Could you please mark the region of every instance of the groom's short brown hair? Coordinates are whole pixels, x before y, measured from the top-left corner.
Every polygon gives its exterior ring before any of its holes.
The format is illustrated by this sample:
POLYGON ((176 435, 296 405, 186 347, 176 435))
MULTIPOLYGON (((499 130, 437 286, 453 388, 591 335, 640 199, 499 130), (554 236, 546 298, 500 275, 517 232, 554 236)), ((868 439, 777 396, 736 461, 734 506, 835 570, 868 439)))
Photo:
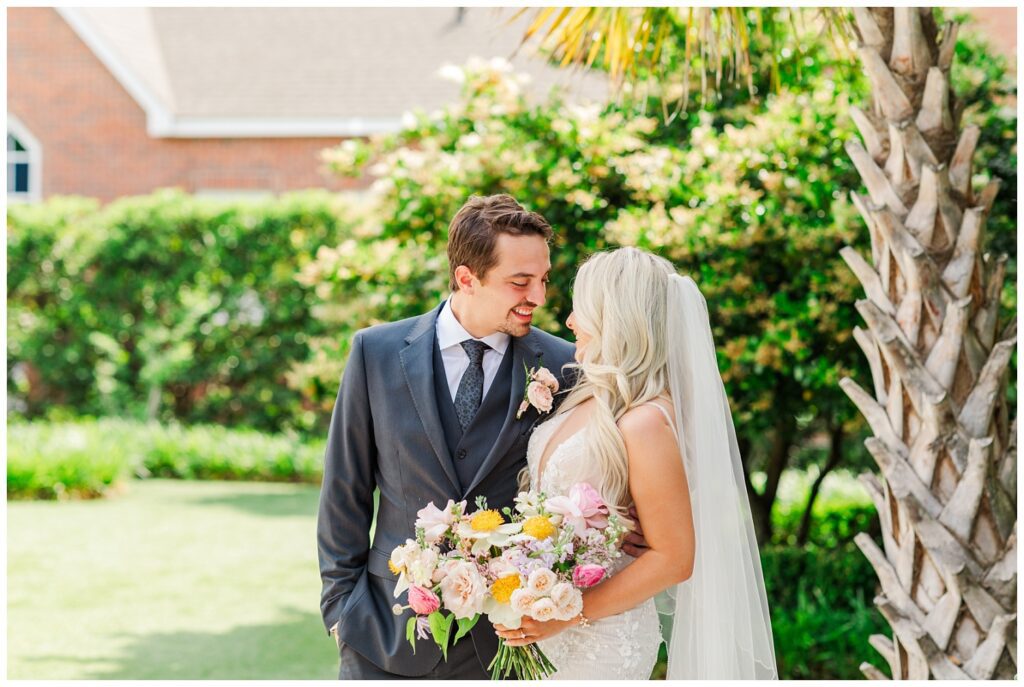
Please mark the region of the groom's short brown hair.
POLYGON ((460 265, 465 265, 481 280, 497 262, 495 247, 498 233, 503 233, 517 236, 535 234, 550 240, 553 234, 551 227, 541 214, 528 211, 508 194, 499 194, 488 196, 472 196, 460 209, 450 223, 447 247, 450 268, 450 289, 455 292, 458 288, 454 271, 460 265))

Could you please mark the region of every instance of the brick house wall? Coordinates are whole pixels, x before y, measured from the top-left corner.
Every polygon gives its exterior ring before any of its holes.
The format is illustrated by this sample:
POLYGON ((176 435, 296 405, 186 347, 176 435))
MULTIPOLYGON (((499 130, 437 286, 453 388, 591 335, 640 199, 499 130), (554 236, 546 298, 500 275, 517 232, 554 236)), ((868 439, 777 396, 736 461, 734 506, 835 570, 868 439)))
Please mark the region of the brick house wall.
POLYGON ((189 192, 204 190, 252 190, 277 192, 315 187, 336 190, 363 187, 365 183, 339 179, 319 171, 318 151, 338 143, 339 138, 151 138, 146 131, 146 113, 56 11, 51 8, 10 8, 7 13, 8 39, 8 111, 20 120, 42 146, 42 197, 63 194, 88 195, 106 202, 120 196, 145 194, 162 187, 177 186, 189 192))
POLYGON ((984 7, 970 9, 971 13, 976 22, 976 28, 984 32, 994 48, 1009 59, 1011 69, 1016 72, 1017 22, 1017 7, 984 7))
MULTIPOLYGON (((339 137, 299 138, 154 138, 146 132, 146 113, 54 8, 9 8, 8 13, 8 109, 42 146, 42 197, 71 193, 96 197, 105 202, 124 195, 146 194, 160 187, 177 186, 189 192, 210 191, 281 191, 315 187, 336 190, 365 187, 366 181, 340 179, 319 170, 318 154, 323 148, 338 144, 339 137)), ((1016 8, 977 8, 972 11, 998 50, 1014 59, 1016 50, 1016 8)))

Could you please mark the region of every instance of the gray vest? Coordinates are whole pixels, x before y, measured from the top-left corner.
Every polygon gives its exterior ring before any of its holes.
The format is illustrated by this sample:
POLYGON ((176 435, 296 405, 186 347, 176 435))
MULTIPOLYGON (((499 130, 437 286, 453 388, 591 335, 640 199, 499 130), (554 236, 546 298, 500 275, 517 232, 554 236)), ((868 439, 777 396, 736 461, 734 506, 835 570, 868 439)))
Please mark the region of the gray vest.
POLYGON ((472 483, 483 461, 494 445, 503 426, 508 411, 512 376, 512 343, 510 342, 494 379, 484 398, 476 415, 464 433, 458 420, 448 383, 439 346, 435 335, 433 357, 435 396, 447 446, 463 490, 472 483))

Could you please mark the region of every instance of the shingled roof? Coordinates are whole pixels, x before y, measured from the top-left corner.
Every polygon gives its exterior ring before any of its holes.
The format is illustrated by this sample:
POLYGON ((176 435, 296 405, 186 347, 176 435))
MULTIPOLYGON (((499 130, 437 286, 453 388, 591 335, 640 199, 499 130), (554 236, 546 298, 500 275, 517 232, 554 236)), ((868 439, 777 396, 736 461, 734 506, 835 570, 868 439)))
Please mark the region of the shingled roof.
POLYGON ((471 58, 510 58, 514 68, 531 76, 530 94, 546 94, 554 84, 563 85, 573 100, 604 100, 609 92, 602 76, 558 70, 527 47, 512 59, 530 17, 524 16, 508 24, 516 11, 505 8, 299 8, 107 7, 57 9, 148 113, 148 130, 154 136, 293 136, 360 135, 399 128, 402 114, 415 108, 433 110, 457 98, 459 86, 437 74, 444 64, 462 65, 471 58))

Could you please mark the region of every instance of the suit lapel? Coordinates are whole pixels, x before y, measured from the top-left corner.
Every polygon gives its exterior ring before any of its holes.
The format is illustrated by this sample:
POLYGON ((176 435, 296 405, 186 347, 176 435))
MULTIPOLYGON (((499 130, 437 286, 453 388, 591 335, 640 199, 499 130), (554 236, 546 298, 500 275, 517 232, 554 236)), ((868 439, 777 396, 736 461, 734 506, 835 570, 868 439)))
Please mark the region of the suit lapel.
POLYGON ((435 322, 441 306, 419 318, 405 340, 408 345, 399 354, 403 373, 414 403, 415 408, 430 443, 442 468, 455 490, 459 490, 459 481, 448 450, 440 417, 437 407, 433 375, 433 348, 435 340, 435 322))
POLYGON ((469 488, 464 490, 463 495, 470 493, 494 467, 507 450, 523 428, 522 424, 528 421, 527 417, 516 420, 516 413, 521 402, 526 382, 526 371, 524 367, 536 367, 539 363, 541 352, 538 341, 531 330, 525 337, 512 337, 513 355, 512 379, 508 406, 504 423, 495 443, 481 464, 469 488))

